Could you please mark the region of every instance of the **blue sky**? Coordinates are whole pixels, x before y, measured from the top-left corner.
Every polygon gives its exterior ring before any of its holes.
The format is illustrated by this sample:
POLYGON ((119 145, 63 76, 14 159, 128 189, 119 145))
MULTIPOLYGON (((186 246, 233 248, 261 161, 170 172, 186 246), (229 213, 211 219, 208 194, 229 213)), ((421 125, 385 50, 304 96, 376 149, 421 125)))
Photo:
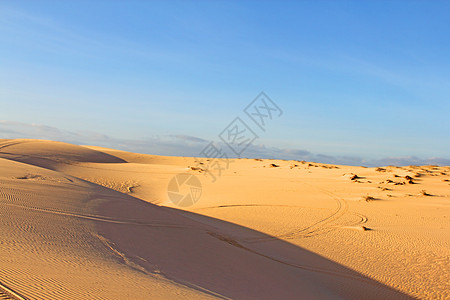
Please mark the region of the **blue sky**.
POLYGON ((434 162, 448 165, 450 157, 450 20, 450 1, 441 1, 0 1, 0 135, 6 138, 20 137, 47 138, 83 144, 94 144, 154 154, 195 155, 209 141, 219 140, 217 136, 261 91, 265 91, 284 111, 283 116, 270 123, 266 132, 257 132, 260 137, 244 156, 310 159, 319 161, 367 165, 392 161, 401 164, 434 162))

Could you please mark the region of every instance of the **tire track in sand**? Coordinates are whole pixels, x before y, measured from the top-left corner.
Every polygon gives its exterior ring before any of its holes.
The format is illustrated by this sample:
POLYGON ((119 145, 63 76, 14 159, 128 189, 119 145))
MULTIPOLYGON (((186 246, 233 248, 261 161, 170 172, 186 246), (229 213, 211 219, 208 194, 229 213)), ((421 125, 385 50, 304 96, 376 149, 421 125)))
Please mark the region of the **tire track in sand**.
POLYGON ((268 241, 281 238, 286 240, 311 237, 319 235, 324 234, 337 229, 341 226, 353 226, 367 222, 367 217, 363 215, 355 213, 350 213, 359 219, 358 221, 349 223, 341 224, 334 224, 345 215, 348 213, 348 205, 346 201, 342 198, 331 192, 322 188, 306 184, 312 187, 319 190, 334 200, 336 204, 336 208, 331 214, 320 220, 300 229, 296 230, 283 234, 269 237, 257 238, 253 238, 245 239, 246 242, 254 243, 268 241))
POLYGON ((15 204, 10 203, 0 202, 0 204, 19 208, 41 212, 72 217, 91 220, 96 221, 106 222, 119 224, 134 225, 154 227, 175 228, 187 228, 185 225, 156 223, 146 223, 133 220, 125 220, 110 218, 102 216, 94 215, 86 215, 69 212, 54 210, 35 207, 31 207, 15 204))

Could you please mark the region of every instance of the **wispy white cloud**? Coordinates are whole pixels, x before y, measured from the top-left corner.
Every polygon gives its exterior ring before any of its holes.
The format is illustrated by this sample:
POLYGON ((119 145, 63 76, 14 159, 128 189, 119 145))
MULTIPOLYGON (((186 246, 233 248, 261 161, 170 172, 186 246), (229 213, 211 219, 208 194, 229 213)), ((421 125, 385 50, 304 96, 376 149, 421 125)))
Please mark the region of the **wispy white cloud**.
POLYGON ((68 22, 67 23, 45 15, 35 13, 31 13, 25 10, 13 8, 6 5, 0 5, 0 30, 3 34, 4 41, 32 49, 36 49, 50 54, 63 55, 70 55, 74 57, 80 57, 84 59, 106 60, 113 54, 119 57, 125 57, 147 62, 159 62, 163 61, 168 63, 183 64, 187 58, 186 52, 178 49, 168 50, 167 48, 163 49, 147 43, 126 37, 121 36, 113 32, 99 32, 94 30, 86 31, 74 26, 68 22))
MULTIPOLYGON (((59 141, 82 145, 92 145, 140 153, 160 155, 179 156, 189 156, 196 157, 207 146, 210 141, 198 137, 185 135, 177 135, 157 136, 140 140, 134 139, 121 139, 108 136, 100 133, 89 131, 83 131, 73 132, 39 124, 32 124, 10 121, 0 121, 0 137, 6 139, 25 138, 42 139, 59 141)), ((450 165, 450 159, 437 157, 421 158, 413 156, 395 157, 388 157, 380 159, 369 159, 356 156, 335 156, 311 153, 312 152, 302 149, 285 149, 276 147, 272 147, 261 144, 251 144, 243 154, 243 157, 253 158, 283 159, 312 161, 320 163, 368 166, 366 167, 393 165, 401 166, 412 165, 450 165)), ((231 153, 225 144, 217 143, 227 154, 231 153)), ((230 158, 234 156, 229 155, 230 158)))

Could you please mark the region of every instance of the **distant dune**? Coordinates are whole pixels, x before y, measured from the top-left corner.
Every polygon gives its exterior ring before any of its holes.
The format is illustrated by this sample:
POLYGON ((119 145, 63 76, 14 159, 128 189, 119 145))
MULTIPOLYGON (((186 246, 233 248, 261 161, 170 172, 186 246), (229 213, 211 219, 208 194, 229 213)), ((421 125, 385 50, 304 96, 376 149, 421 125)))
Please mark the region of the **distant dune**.
POLYGON ((234 159, 213 183, 204 165, 199 165, 194 158, 145 155, 92 146, 78 146, 59 142, 23 139, 19 140, 0 140, 0 299, 343 299, 450 299, 450 167, 422 166, 370 168, 328 165, 309 162, 253 159, 234 159), (177 206, 168 198, 168 183, 180 173, 193 175, 201 181, 200 199, 191 206, 177 206))

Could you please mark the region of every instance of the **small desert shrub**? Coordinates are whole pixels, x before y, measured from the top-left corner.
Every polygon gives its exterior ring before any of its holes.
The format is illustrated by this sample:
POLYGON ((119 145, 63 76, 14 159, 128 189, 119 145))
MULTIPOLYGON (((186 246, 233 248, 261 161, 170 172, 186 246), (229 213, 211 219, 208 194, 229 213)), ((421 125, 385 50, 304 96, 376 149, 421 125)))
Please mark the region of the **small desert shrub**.
POLYGON ((363 200, 367 202, 375 200, 375 198, 371 196, 367 195, 363 197, 363 200))
POLYGON ((421 190, 420 193, 421 195, 426 196, 431 196, 431 194, 427 193, 426 190, 421 190))

